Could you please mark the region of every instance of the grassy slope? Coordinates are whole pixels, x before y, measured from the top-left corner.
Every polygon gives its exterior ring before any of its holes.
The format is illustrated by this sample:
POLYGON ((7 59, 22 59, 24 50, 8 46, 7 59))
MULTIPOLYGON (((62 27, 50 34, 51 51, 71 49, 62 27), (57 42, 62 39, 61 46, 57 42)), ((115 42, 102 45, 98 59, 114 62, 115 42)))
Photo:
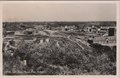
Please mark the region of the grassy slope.
POLYGON ((69 39, 67 36, 71 34, 60 33, 56 33, 60 35, 56 37, 53 33, 51 37, 50 34, 47 38, 51 39, 48 41, 50 42, 45 42, 41 44, 36 42, 26 43, 23 41, 19 42, 17 46, 17 50, 15 50, 15 56, 12 57, 8 54, 3 53, 4 55, 4 64, 4 74, 28 74, 51 75, 60 75, 58 74, 65 75, 71 75, 94 74, 115 74, 116 72, 116 61, 112 61, 110 60, 110 56, 115 57, 117 57, 109 54, 116 52, 107 47, 107 48, 103 46, 99 45, 91 45, 90 49, 89 47, 84 44, 82 44, 79 40, 78 43, 74 37, 73 37, 69 39), (27 59, 27 66, 24 66, 21 62, 19 57, 24 58, 22 59, 27 59), (78 45, 80 45, 86 48, 87 49, 83 49, 78 45), (24 55, 22 57, 18 55, 22 54, 20 53, 24 53, 24 55), (61 37, 62 36, 64 37, 61 37), (28 73, 25 73, 26 72, 28 73))

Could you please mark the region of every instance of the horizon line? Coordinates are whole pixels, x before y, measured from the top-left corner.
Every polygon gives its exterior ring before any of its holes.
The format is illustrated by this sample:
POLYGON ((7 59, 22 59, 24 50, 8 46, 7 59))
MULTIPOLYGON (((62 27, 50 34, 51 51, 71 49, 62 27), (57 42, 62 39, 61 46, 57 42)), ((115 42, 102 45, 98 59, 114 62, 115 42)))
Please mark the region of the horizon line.
POLYGON ((115 21, 2 21, 5 22, 118 22, 114 20, 115 21))

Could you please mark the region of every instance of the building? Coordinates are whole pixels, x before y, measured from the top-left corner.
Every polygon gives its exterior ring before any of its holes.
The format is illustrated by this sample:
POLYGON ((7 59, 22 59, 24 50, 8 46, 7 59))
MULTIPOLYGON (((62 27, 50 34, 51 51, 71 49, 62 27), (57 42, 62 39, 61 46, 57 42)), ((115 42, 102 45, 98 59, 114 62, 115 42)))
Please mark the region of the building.
POLYGON ((106 27, 102 27, 98 29, 98 34, 104 36, 116 36, 116 27, 112 27, 108 26, 106 27))
POLYGON ((107 36, 109 37, 105 36, 107 37, 96 37, 93 39, 93 43, 96 43, 109 46, 115 46, 116 44, 116 36, 107 36))
POLYGON ((116 27, 114 26, 96 26, 92 25, 94 26, 89 26, 84 28, 84 30, 89 37, 89 35, 92 36, 91 34, 93 34, 94 37, 94 35, 99 36, 115 36, 116 34, 116 27))

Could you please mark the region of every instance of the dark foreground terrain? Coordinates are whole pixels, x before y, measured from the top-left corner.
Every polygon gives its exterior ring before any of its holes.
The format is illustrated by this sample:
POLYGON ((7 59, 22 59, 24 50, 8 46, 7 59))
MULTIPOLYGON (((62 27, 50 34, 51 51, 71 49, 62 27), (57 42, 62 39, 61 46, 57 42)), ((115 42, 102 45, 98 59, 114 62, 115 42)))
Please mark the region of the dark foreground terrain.
MULTIPOLYGON (((79 36, 80 37, 84 35, 85 34, 80 34, 77 32, 65 32, 49 30, 45 30, 42 32, 44 32, 48 35, 38 35, 41 37, 39 38, 37 34, 37 39, 33 41, 26 41, 24 38, 16 42, 15 49, 5 50, 4 48, 5 42, 3 45, 3 74, 6 75, 116 75, 116 46, 113 46, 111 47, 95 43, 90 43, 81 38, 81 39, 76 38, 79 36)), ((30 39, 30 37, 32 38, 34 36, 29 36, 30 39)))

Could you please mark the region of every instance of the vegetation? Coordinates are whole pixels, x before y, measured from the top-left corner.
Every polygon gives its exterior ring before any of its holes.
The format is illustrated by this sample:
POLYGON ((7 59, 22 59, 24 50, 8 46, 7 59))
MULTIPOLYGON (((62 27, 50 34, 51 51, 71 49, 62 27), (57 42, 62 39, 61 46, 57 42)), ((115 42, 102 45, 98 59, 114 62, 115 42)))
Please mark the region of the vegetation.
POLYGON ((114 21, 103 21, 89 22, 66 22, 64 21, 58 22, 54 21, 56 22, 4 22, 3 24, 3 28, 7 30, 7 31, 11 31, 24 30, 28 28, 34 28, 34 26, 37 26, 42 25, 47 27, 45 28, 52 29, 53 26, 53 28, 58 27, 63 26, 63 27, 67 25, 69 26, 74 25, 76 26, 78 30, 87 26, 93 26, 91 25, 100 26, 116 26, 116 22, 114 21))
MULTIPOLYGON (((29 28, 33 28, 36 26, 42 26, 46 28, 42 30, 47 34, 45 36, 41 31, 39 35, 35 36, 29 35, 24 35, 24 37, 17 41, 17 42, 14 49, 4 50, 5 44, 3 44, 3 74, 6 75, 116 75, 116 46, 108 47, 110 46, 105 46, 98 44, 94 44, 92 40, 87 40, 89 41, 85 43, 81 41, 84 40, 84 38, 82 39, 78 38, 81 36, 85 36, 86 35, 84 31, 80 30, 87 26, 93 26, 91 25, 100 26, 107 26, 112 25, 110 26, 115 26, 116 22, 114 21, 110 21, 112 22, 4 22, 3 24, 3 28, 4 32, 3 33, 3 37, 7 35, 6 31, 11 31, 13 32, 21 30, 25 30, 29 28), (63 27, 67 25, 69 26, 71 25, 75 25, 76 27, 75 31, 57 31, 51 32, 53 31, 55 27, 63 27), (37 37, 36 41, 31 41, 32 37, 37 37), (45 31, 47 27, 49 31, 45 31), (41 42, 40 39, 45 39, 41 42)), ((14 35, 15 34, 11 35, 14 36, 14 35)), ((6 42, 5 40, 4 43, 6 42)))
POLYGON ((33 42, 29 43, 25 43, 24 40, 17 44, 17 48, 15 51, 13 56, 12 56, 9 54, 4 52, 3 55, 3 66, 4 71, 3 73, 7 75, 14 75, 16 74, 21 75, 25 74, 48 75, 80 75, 84 74, 91 75, 115 75, 116 73, 116 47, 113 47, 113 49, 107 46, 103 46, 99 44, 90 44, 92 52, 88 50, 83 50, 77 45, 69 40, 65 38, 51 38, 49 42, 47 43, 42 44, 33 42), (22 62, 23 60, 27 60, 27 65, 24 65, 22 62))

